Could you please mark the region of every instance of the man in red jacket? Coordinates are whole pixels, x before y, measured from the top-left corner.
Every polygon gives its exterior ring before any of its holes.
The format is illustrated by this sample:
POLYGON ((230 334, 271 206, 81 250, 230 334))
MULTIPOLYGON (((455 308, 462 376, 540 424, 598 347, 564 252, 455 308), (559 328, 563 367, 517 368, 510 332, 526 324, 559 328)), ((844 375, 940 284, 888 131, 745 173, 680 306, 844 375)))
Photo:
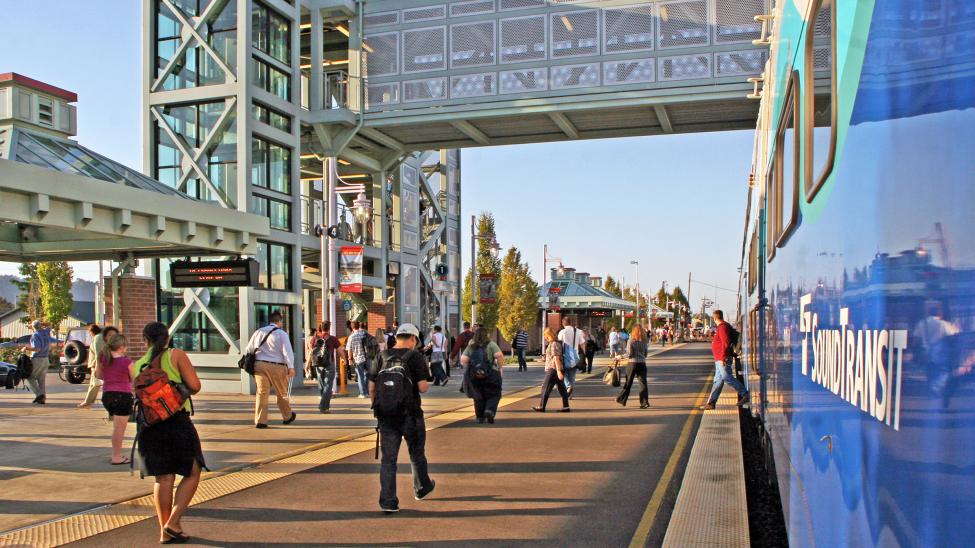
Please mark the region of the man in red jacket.
POLYGON ((712 391, 706 405, 701 408, 708 411, 714 408, 724 384, 728 384, 738 392, 738 406, 749 402, 749 396, 748 392, 735 376, 732 370, 734 355, 733 342, 733 329, 723 318, 723 310, 714 310, 712 317, 717 325, 717 329, 712 344, 712 352, 715 362, 715 373, 712 391))
POLYGON ((474 332, 471 328, 470 322, 463 322, 463 330, 456 338, 454 346, 451 351, 450 358, 451 361, 456 364, 456 368, 461 369, 464 367, 460 365, 459 357, 467 347, 470 341, 474 337, 474 332))

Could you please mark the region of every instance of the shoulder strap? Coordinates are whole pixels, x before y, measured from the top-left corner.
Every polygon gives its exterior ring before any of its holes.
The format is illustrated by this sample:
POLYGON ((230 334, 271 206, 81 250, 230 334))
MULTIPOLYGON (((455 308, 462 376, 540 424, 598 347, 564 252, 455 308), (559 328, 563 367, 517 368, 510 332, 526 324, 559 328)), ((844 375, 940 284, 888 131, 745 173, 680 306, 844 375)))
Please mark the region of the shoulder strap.
POLYGON ((268 331, 261 340, 260 344, 255 348, 255 352, 262 347, 273 332, 279 329, 278 327, 275 327, 271 329, 273 330, 268 331))

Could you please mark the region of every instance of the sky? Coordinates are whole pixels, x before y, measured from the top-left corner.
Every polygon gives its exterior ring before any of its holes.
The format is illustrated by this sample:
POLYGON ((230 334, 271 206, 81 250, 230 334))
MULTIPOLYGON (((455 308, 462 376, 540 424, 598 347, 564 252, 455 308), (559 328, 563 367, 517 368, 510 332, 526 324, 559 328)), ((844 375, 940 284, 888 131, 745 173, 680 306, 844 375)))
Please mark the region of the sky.
MULTIPOLYGON (((548 244, 550 256, 561 258, 564 265, 596 275, 622 277, 628 286, 636 283, 636 269, 629 261, 638 260, 641 289, 655 291, 665 281, 686 289, 689 272, 695 280, 729 289, 737 287, 747 185, 753 139, 751 131, 743 131, 465 149, 462 154, 462 234, 464 264, 468 260, 470 215, 489 210, 495 215, 499 242, 503 248, 517 246, 538 280, 541 276, 543 244, 548 244)), ((0 0, 0 13, 4 13, 4 43, 19 47, 0 47, 0 72, 16 72, 78 93, 79 142, 136 169, 142 168, 141 117, 141 2, 133 0, 99 0, 93 3, 58 0, 0 0)), ((696 283, 691 284, 692 305, 697 309, 701 297, 717 298, 719 307, 734 309, 735 293, 696 283)), ((75 263, 76 276, 87 279, 97 278, 97 263, 75 263)), ((16 274, 16 264, 0 263, 0 274, 16 274)))

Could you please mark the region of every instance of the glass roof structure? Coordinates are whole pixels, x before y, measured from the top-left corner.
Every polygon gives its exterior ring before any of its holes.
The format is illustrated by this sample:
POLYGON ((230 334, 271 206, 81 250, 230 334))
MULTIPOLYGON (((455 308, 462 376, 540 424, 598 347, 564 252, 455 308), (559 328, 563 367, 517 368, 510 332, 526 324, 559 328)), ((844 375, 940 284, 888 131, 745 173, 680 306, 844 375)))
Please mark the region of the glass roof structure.
POLYGON ((0 261, 81 260, 193 256, 239 256, 256 254, 259 237, 269 234, 268 218, 198 200, 52 131, 12 124, 0 126, 0 261))
POLYGON ((12 148, 6 156, 0 149, 0 156, 8 159, 62 172, 80 175, 144 190, 175 196, 189 200, 193 198, 164 184, 103 156, 69 139, 60 138, 29 131, 22 128, 14 128, 10 141, 12 148))

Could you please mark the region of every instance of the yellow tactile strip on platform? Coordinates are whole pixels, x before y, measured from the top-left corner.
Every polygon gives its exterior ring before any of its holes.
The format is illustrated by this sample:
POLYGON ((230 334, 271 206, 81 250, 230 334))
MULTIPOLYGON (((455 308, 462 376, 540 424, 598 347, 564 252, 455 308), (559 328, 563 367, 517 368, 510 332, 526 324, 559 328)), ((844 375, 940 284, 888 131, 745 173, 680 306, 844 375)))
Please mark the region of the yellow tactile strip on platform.
MULTIPOLYGON (((11 531, 0 536, 0 546, 28 546, 34 548, 58 546, 155 517, 151 495, 146 495, 135 499, 11 531)), ((319 466, 347 458, 375 448, 375 434, 368 434, 361 437, 279 459, 269 463, 203 480, 191 504, 193 506, 319 466)), ((469 405, 428 417, 428 430, 435 429, 473 416, 473 406, 469 405)), ((504 396, 500 403, 502 407, 538 395, 538 387, 532 387, 504 396)))
POLYGON ((736 405, 737 393, 726 385, 715 410, 704 412, 687 464, 683 479, 663 543, 663 548, 682 548, 698 546, 719 546, 723 548, 746 548, 750 546, 743 460, 738 409, 736 405))

